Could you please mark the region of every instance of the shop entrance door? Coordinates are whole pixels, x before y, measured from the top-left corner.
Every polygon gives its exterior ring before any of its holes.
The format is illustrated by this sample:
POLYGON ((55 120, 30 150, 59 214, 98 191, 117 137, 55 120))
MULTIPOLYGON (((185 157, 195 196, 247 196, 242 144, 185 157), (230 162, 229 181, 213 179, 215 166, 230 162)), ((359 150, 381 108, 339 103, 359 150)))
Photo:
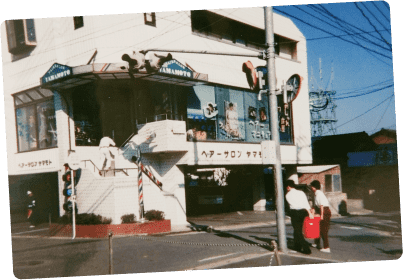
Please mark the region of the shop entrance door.
POLYGON ((37 223, 42 223, 49 222, 49 217, 51 217, 52 221, 56 220, 59 216, 59 204, 58 181, 58 172, 53 172, 51 173, 47 173, 13 176, 9 176, 9 186, 11 221, 13 223, 27 222, 27 191, 29 190, 34 194, 36 202, 35 215, 35 219, 37 223))

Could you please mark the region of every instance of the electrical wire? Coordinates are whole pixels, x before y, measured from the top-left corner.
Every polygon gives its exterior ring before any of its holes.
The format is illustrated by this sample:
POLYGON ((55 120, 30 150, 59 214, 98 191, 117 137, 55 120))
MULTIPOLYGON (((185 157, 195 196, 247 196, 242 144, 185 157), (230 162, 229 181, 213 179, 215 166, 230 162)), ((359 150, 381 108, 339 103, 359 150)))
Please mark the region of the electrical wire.
POLYGON ((301 19, 290 14, 280 10, 276 8, 274 8, 274 10, 287 16, 295 19, 305 24, 321 31, 325 33, 330 34, 344 41, 360 47, 364 49, 368 49, 370 51, 380 55, 391 60, 393 58, 388 56, 374 50, 364 47, 353 42, 345 39, 338 35, 332 33, 323 29, 313 25, 301 19))
MULTIPOLYGON (((351 30, 358 30, 365 33, 365 31, 357 26, 354 25, 336 16, 329 11, 325 6, 326 5, 317 4, 319 5, 310 5, 309 7, 317 11, 330 19, 339 23, 343 23, 344 24, 351 30)), ((371 34, 366 34, 369 36, 373 39, 385 43, 381 39, 371 34)), ((363 36, 357 36, 368 42, 372 42, 369 39, 363 36)))
POLYGON ((377 89, 367 92, 355 95, 343 97, 335 97, 334 100, 340 100, 350 98, 358 97, 366 95, 386 89, 394 86, 393 85, 392 83, 391 85, 389 85, 385 87, 377 89))
POLYGON ((387 110, 389 107, 391 103, 391 101, 394 99, 390 99, 390 100, 384 112, 379 121, 375 127, 375 131, 384 117, 385 113, 386 115, 387 110))
POLYGON ((356 88, 352 89, 339 89, 338 92, 349 90, 347 91, 351 91, 352 92, 342 93, 344 94, 355 93, 359 91, 357 90, 361 90, 373 87, 380 85, 385 84, 393 80, 394 79, 390 79, 383 81, 369 86, 356 88), (353 90, 355 91, 352 91, 353 90))
MULTIPOLYGON (((367 10, 375 19, 384 29, 387 29, 384 24, 380 21, 379 22, 378 16, 377 18, 363 2, 362 4, 367 10)), ((376 6, 376 10, 377 8, 380 13, 381 13, 377 6, 375 5, 373 1, 369 2, 374 5, 375 8, 376 6)), ((388 20, 389 24, 391 23, 388 20)), ((382 15, 384 16, 383 13, 382 15)))
POLYGON ((336 129, 349 123, 366 114, 376 108, 380 106, 385 102, 390 99, 394 97, 394 94, 393 94, 386 99, 381 102, 377 105, 373 107, 365 112, 346 122, 336 127, 336 129))
POLYGON ((357 8, 358 9, 359 9, 363 16, 375 30, 384 41, 385 42, 388 47, 389 45, 390 50, 392 49, 391 46, 391 44, 385 40, 385 38, 380 34, 382 33, 378 32, 376 27, 370 20, 359 6, 355 1, 354 4, 357 8))
MULTIPOLYGON (((333 17, 331 19, 337 22, 339 26, 341 26, 348 35, 350 33, 348 32, 353 32, 355 31, 351 28, 342 26, 341 22, 342 23, 343 23, 347 26, 351 26, 356 29, 361 30, 363 30, 335 16, 322 5, 318 6, 322 8, 321 9, 314 6, 315 5, 310 5, 310 8, 324 14, 329 17, 333 17)), ((359 33, 357 37, 369 43, 377 46, 384 49, 385 50, 391 52, 391 50, 384 47, 380 45, 375 43, 364 36, 360 35, 359 33)), ((380 58, 371 52, 370 52, 366 49, 365 49, 368 53, 381 62, 390 67, 392 65, 384 61, 380 58)), ((351 36, 351 37, 355 42, 363 47, 365 47, 357 41, 354 37, 355 36, 351 36)), ((369 33, 366 35, 369 35, 373 38, 379 40, 383 43, 383 41, 369 33)), ((372 32, 376 32, 378 31, 374 31, 372 32)))
MULTIPOLYGON (((345 33, 349 34, 349 32, 353 32, 353 29, 351 28, 347 28, 342 26, 341 22, 346 23, 344 24, 349 25, 354 27, 357 29, 362 30, 352 25, 347 22, 340 19, 335 16, 322 5, 319 6, 327 13, 328 16, 334 17, 333 18, 341 28, 343 28, 345 33)), ((382 46, 371 41, 365 37, 361 35, 359 35, 358 38, 362 38, 364 40, 385 50, 391 52, 391 49, 388 49, 382 46)), ((392 66, 374 54, 370 52, 365 48, 366 51, 375 58, 381 62, 387 65, 388 66, 392 66)), ((363 47, 365 47, 355 39, 354 36, 351 36, 351 37, 355 42, 363 47)), ((379 38, 375 37, 372 35, 373 38, 377 39, 379 38)), ((315 7, 314 5, 313 8, 315 7)))
MULTIPOLYGON (((354 32, 352 28, 349 28, 349 32, 347 30, 347 28, 343 27, 341 24, 342 20, 338 19, 324 7, 322 7, 326 12, 328 15, 334 17, 329 19, 331 19, 339 25, 340 27, 335 26, 331 24, 324 20, 320 19, 317 17, 301 9, 304 12, 318 19, 319 20, 324 22, 333 27, 350 35, 354 35, 356 33, 348 33, 350 32, 354 32)), ((390 49, 386 48, 385 47, 374 42, 370 40, 369 40, 365 37, 361 36, 362 33, 357 33, 358 37, 360 37, 370 43, 374 45, 384 49, 388 51, 390 51, 390 49)), ((351 36, 353 40, 355 38, 352 36, 351 36)), ((355 40, 355 42, 360 43, 355 40)), ((362 29, 356 28, 360 30, 362 29)), ((310 8, 314 9, 313 7, 310 8)))
MULTIPOLYGON (((372 3, 373 5, 380 13, 386 20, 391 26, 390 22, 390 19, 386 18, 388 17, 386 16, 385 15, 375 3, 374 1, 370 1, 371 5, 372 3)), ((392 33, 390 32, 389 32, 390 34, 392 33)))
MULTIPOLYGON (((307 41, 320 40, 324 39, 328 39, 338 37, 336 36, 323 36, 325 37, 309 38, 305 40, 307 41)), ((368 33, 373 33, 377 31, 366 31, 368 32, 353 33, 349 34, 349 33, 345 35, 337 35, 342 37, 345 36, 349 36, 368 33)), ((390 31, 388 30, 378 30, 381 31, 390 31)))

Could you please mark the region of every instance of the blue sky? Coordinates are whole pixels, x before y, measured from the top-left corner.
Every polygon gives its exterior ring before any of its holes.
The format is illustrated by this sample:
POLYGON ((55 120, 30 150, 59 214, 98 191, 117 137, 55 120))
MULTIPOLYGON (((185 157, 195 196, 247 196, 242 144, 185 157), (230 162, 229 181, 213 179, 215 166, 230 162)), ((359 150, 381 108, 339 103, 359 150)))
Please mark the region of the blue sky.
MULTIPOLYGON (((274 6, 274 12, 288 16, 281 12, 286 12, 307 38, 309 85, 311 89, 311 67, 316 80, 320 85, 319 59, 321 59, 323 81, 322 86, 326 88, 331 76, 331 68, 335 69, 332 89, 337 92, 336 98, 349 97, 344 99, 336 100, 337 128, 337 134, 365 131, 371 134, 383 128, 396 129, 395 98, 386 99, 393 94, 393 66, 391 56, 391 51, 385 49, 392 43, 389 31, 380 31, 380 36, 374 29, 381 30, 390 29, 390 11, 388 5, 380 1, 375 3, 367 2, 357 3, 358 7, 353 2, 347 3, 316 4, 310 7, 306 5, 292 6, 274 6), (325 23, 327 22, 339 27, 337 23, 331 20, 323 13, 319 12, 323 7, 336 17, 359 28, 355 33, 368 32, 362 34, 372 42, 380 45, 376 46, 362 38, 355 37, 360 44, 381 54, 374 53, 356 45, 344 41, 323 31, 327 31, 339 36, 348 34, 325 23), (350 97, 388 86, 389 87, 382 90, 356 97, 350 97), (361 13, 360 9, 364 12, 365 16, 361 13)), ((341 37, 347 40, 353 41, 353 35, 341 37)), ((318 89, 315 83, 314 89, 318 89)))

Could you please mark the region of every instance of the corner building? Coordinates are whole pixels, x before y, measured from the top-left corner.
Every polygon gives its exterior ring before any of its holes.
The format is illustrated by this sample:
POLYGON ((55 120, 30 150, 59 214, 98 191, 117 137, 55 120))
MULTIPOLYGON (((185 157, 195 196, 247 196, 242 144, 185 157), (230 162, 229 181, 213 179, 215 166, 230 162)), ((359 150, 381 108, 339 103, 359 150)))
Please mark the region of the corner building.
MULTIPOLYGON (((264 12, 262 8, 232 9, 37 19, 7 21, 1 26, 10 200, 12 219, 22 218, 25 194, 29 188, 37 197, 40 216, 55 218, 65 213, 63 206, 68 199, 62 194, 65 187, 62 177, 65 172, 64 164, 73 157, 81 166, 76 173, 78 213, 95 213, 112 219, 114 223, 120 223, 122 215, 134 213, 139 218, 138 167, 132 159, 137 146, 141 151, 141 162, 163 185, 161 190, 143 173, 143 197, 145 210, 161 210, 174 226, 186 226, 186 216, 246 210, 265 211, 267 202, 274 199, 274 191, 272 169, 262 163, 261 140, 271 140, 268 96, 264 95, 259 101, 257 91, 251 91, 242 65, 249 60, 254 67, 265 66, 266 62, 257 58, 176 52, 155 71, 133 71, 127 61, 122 61, 122 55, 136 56, 140 50, 160 49, 165 50, 189 50, 234 53, 256 53, 264 50, 265 39, 264 24, 264 12), (104 173, 100 159, 99 140, 108 134, 117 144, 111 170, 104 173)), ((281 160, 284 171, 284 179, 294 179, 297 183, 297 166, 312 164, 306 44, 304 36, 289 18, 274 14, 277 89, 293 75, 299 75, 301 82, 300 90, 295 100, 286 107, 282 93, 278 98, 278 108, 281 144, 281 160)), ((169 57, 167 51, 149 51, 145 57, 153 67, 153 60, 169 57)))

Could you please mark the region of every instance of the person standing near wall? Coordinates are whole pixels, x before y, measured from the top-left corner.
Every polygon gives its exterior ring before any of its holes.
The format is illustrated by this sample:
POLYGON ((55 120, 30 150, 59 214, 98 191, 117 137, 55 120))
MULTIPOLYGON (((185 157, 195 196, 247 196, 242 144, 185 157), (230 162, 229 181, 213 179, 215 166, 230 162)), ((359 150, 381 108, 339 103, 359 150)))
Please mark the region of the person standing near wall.
POLYGON ((293 180, 287 180, 285 183, 287 192, 286 199, 290 207, 290 211, 289 211, 294 232, 294 250, 306 254, 311 254, 311 250, 309 244, 305 239, 303 235, 303 226, 304 220, 308 215, 312 220, 314 216, 314 212, 310 207, 309 203, 306 196, 304 192, 296 189, 295 184, 293 180))
POLYGON ((108 170, 110 168, 112 160, 112 156, 113 154, 110 149, 110 146, 114 146, 116 145, 114 141, 110 138, 106 136, 100 140, 99 148, 101 153, 102 160, 101 161, 101 169, 104 170, 104 163, 106 159, 105 168, 105 170, 108 170))
POLYGON ((28 190, 27 193, 27 207, 28 209, 27 218, 30 223, 30 228, 34 228, 35 226, 35 217, 34 212, 36 205, 36 201, 34 196, 32 192, 28 190))
POLYGON ((315 180, 310 183, 311 188, 315 194, 315 204, 316 208, 319 213, 321 218, 320 223, 320 238, 316 239, 315 242, 318 249, 323 252, 330 253, 329 243, 328 238, 328 234, 331 216, 330 204, 324 193, 321 190, 321 183, 317 180, 315 180), (321 238, 323 241, 323 247, 321 250, 321 238))

